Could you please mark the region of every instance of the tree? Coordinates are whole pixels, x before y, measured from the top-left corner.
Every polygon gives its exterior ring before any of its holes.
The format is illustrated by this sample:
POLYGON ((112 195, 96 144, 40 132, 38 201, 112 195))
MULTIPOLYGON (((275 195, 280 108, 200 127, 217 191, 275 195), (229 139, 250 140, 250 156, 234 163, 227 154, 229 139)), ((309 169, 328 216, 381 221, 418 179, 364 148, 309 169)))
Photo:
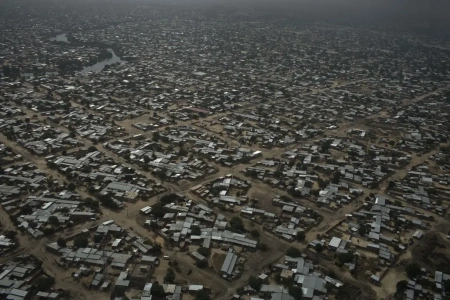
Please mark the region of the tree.
POLYGON ((401 280, 403 281, 398 281, 396 285, 396 291, 397 295, 402 295, 407 288, 408 283, 407 282, 406 280, 401 280))
POLYGON ((58 246, 63 248, 66 247, 66 240, 60 237, 60 238, 57 239, 57 242, 58 246))
POLYGON ((39 277, 36 281, 36 286, 39 291, 44 291, 48 290, 52 287, 55 282, 54 278, 50 277, 39 277))
POLYGON ((201 268, 202 269, 208 267, 208 262, 205 260, 198 260, 196 263, 197 267, 201 268))
POLYGON ((59 219, 55 216, 50 216, 48 219, 48 223, 55 226, 59 226, 59 219))
POLYGON ((267 251, 268 250, 268 246, 264 243, 259 243, 258 245, 258 249, 263 252, 267 251))
POLYGON ((368 232, 367 228, 365 224, 360 224, 358 229, 358 233, 362 236, 363 236, 368 232))
POLYGON ((198 290, 200 291, 197 291, 195 300, 210 300, 210 296, 209 295, 206 291, 202 290, 198 290))
POLYGON ((318 186, 322 189, 324 189, 328 184, 329 183, 323 180, 323 179, 319 177, 318 180, 318 186))
POLYGON ((156 218, 161 218, 165 215, 165 211, 162 204, 160 203, 156 203, 156 204, 152 206, 152 209, 151 214, 156 218))
POLYGON ((210 249, 203 247, 199 247, 201 248, 198 248, 197 252, 202 255, 202 256, 207 257, 210 255, 210 249))
POLYGON ((158 142, 160 137, 160 136, 159 132, 155 132, 154 134, 153 132, 152 141, 154 142, 158 142))
POLYGON ((262 283, 262 280, 254 276, 250 276, 248 283, 251 288, 256 291, 260 291, 262 283))
POLYGON ((303 293, 302 287, 300 286, 293 286, 289 287, 289 295, 291 295, 295 300, 300 299, 302 299, 303 293))
POLYGON ((195 225, 191 227, 191 235, 201 235, 201 230, 199 226, 195 225))
POLYGON ((74 246, 78 248, 85 248, 87 247, 89 243, 87 238, 83 237, 76 237, 74 240, 74 246))
POLYGON ((174 270, 171 268, 170 267, 167 271, 167 272, 164 278, 164 282, 167 283, 174 283, 176 275, 175 274, 174 270))
POLYGON ((336 171, 333 176, 331 180, 332 183, 335 184, 339 184, 340 179, 341 175, 342 174, 338 171, 336 171))
POLYGON ((343 264, 353 262, 355 256, 352 252, 349 252, 345 253, 340 253, 338 256, 339 262, 343 264))
POLYGON ((292 257, 297 258, 295 257, 299 257, 303 254, 302 253, 299 249, 294 247, 290 247, 286 252, 286 255, 292 257))
POLYGON ((178 202, 183 201, 183 198, 179 196, 180 195, 174 193, 170 193, 162 196, 159 201, 163 204, 177 203, 178 202))
POLYGON ((68 190, 73 192, 76 188, 76 185, 72 182, 68 184, 67 188, 68 190))
POLYGON ((146 154, 143 158, 145 163, 148 164, 151 160, 152 159, 148 156, 146 154))
POLYGON ((233 232, 240 233, 244 232, 245 230, 244 225, 242 219, 236 216, 232 218, 229 223, 229 230, 233 232))
POLYGON ((298 241, 304 241, 306 236, 305 237, 305 232, 303 231, 298 231, 296 237, 298 241))
POLYGON ((314 247, 315 251, 319 253, 323 251, 323 245, 321 243, 317 243, 314 247))
POLYGON ((258 230, 256 229, 254 229, 250 231, 250 233, 252 237, 259 238, 260 236, 260 234, 258 230))
POLYGON ((46 236, 50 236, 50 235, 54 234, 55 231, 54 228, 50 227, 45 227, 43 230, 44 235, 46 236))
POLYGON ((154 244, 151 250, 152 253, 155 254, 161 254, 162 252, 162 246, 159 244, 154 244))
POLYGON ((406 273, 408 277, 412 279, 416 278, 421 274, 421 270, 420 266, 416 263, 411 263, 413 264, 408 264, 406 267, 406 273))
POLYGON ((12 240, 13 239, 14 239, 17 234, 17 232, 12 230, 9 230, 4 233, 5 237, 7 237, 7 238, 12 240))
POLYGON ((156 281, 157 282, 154 282, 152 286, 150 291, 152 296, 156 297, 157 298, 161 298, 165 296, 165 292, 163 286, 161 285, 156 281))

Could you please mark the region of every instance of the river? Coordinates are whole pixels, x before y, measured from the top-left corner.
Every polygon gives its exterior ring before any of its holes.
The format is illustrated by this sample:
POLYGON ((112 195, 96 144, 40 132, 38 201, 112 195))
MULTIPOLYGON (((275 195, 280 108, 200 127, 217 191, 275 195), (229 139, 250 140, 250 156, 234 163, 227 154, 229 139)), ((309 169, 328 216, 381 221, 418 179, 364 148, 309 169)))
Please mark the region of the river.
POLYGON ((112 53, 112 57, 110 59, 106 59, 96 63, 96 64, 83 68, 81 71, 82 74, 85 75, 90 72, 94 72, 97 73, 102 71, 106 65, 111 65, 115 63, 121 63, 125 62, 119 58, 112 49, 108 49, 106 50, 112 53))
MULTIPOLYGON (((124 61, 120 59, 112 49, 107 49, 112 55, 111 59, 106 59, 96 63, 93 65, 85 67, 81 70, 81 74, 85 75, 90 72, 92 72, 97 73, 102 71, 106 65, 111 65, 115 63, 124 63, 124 61)), ((61 42, 70 43, 68 40, 66 32, 61 34, 59 34, 54 37, 50 38, 50 41, 57 41, 61 42)))
POLYGON ((50 38, 50 41, 55 41, 69 43, 67 36, 67 34, 65 33, 61 33, 63 34, 59 34, 54 37, 50 38))

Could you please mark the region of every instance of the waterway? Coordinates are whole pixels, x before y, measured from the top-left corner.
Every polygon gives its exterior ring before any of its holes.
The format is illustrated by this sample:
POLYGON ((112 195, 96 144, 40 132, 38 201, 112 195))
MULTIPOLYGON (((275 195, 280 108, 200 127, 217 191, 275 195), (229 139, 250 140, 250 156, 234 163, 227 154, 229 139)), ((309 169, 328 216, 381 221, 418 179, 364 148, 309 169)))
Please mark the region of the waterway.
POLYGON ((86 67, 81 70, 81 73, 85 75, 86 74, 90 72, 96 72, 94 73, 101 72, 104 68, 105 66, 110 65, 117 63, 123 63, 125 62, 119 58, 112 49, 108 49, 106 50, 112 54, 112 56, 110 59, 106 59, 96 63, 96 64, 89 66, 86 67))
POLYGON ((67 34, 65 33, 61 33, 63 34, 59 34, 54 37, 50 38, 50 41, 55 41, 69 43, 67 36, 67 34))

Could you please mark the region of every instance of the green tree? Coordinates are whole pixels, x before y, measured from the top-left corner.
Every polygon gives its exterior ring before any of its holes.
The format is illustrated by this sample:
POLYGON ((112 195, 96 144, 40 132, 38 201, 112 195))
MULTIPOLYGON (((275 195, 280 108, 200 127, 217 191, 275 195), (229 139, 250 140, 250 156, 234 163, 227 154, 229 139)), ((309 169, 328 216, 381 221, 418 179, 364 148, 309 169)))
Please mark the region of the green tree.
POLYGON ((76 186, 72 181, 67 187, 68 190, 73 192, 74 190, 75 192, 76 186))
POLYGON ((59 219, 55 216, 50 216, 48 219, 48 223, 55 226, 59 226, 59 219))
POLYGON ((202 290, 198 291, 197 291, 196 295, 195 300, 210 300, 210 296, 209 295, 206 291, 202 290))
POLYGON ((305 232, 303 231, 298 231, 296 237, 298 241, 304 241, 306 236, 305 237, 305 232))
POLYGON ((250 231, 251 236, 257 238, 261 237, 260 236, 260 232, 256 229, 254 229, 250 231))
POLYGON ((333 176, 331 180, 332 183, 335 184, 339 184, 340 179, 341 175, 342 174, 338 171, 336 171, 333 176))
POLYGON ((57 242, 58 246, 63 248, 66 247, 66 240, 60 237, 60 238, 57 239, 57 242))
POLYGON ((350 263, 354 261, 355 255, 351 252, 350 251, 346 253, 340 253, 338 256, 339 262, 343 264, 348 263, 350 263))
POLYGON ((408 284, 406 280, 401 280, 403 281, 398 281, 396 285, 396 288, 397 294, 403 294, 406 289, 408 284))
POLYGON ((256 291, 260 291, 262 283, 262 280, 254 276, 250 276, 248 283, 251 288, 256 291))
POLYGON ((154 132, 152 137, 152 141, 154 142, 158 142, 160 137, 160 136, 159 132, 154 132))
POLYGON ((76 237, 74 240, 74 246, 78 248, 85 248, 87 247, 89 243, 87 238, 85 237, 76 237))
POLYGON ((317 243, 314 247, 315 251, 319 253, 323 251, 323 245, 321 243, 317 243))
POLYGON ((50 277, 39 277, 36 281, 36 286, 39 291, 44 291, 48 290, 52 287, 55 282, 54 278, 50 277))
POLYGON ((198 260, 196 263, 197 267, 201 268, 202 269, 208 267, 208 262, 205 260, 201 260, 203 261, 198 260))
POLYGON ((293 286, 289 287, 289 293, 295 300, 302 299, 303 293, 302 287, 300 286, 293 286))
POLYGON ((167 271, 167 272, 164 278, 164 282, 167 283, 174 283, 176 275, 175 274, 174 270, 171 268, 170 267, 167 271))
POLYGON ((364 224, 359 224, 358 232, 361 236, 365 236, 368 231, 366 225, 364 224))
POLYGON ((290 247, 286 252, 286 255, 292 257, 297 258, 295 257, 299 257, 303 254, 302 253, 299 249, 294 247, 290 247))
POLYGON ((263 243, 259 243, 258 245, 258 249, 263 252, 267 251, 268 249, 268 248, 267 244, 263 243))
POLYGON ((197 252, 205 257, 208 257, 209 256, 211 251, 210 250, 210 249, 204 247, 200 247, 197 251, 197 252))
POLYGON ((165 295, 164 289, 162 285, 160 285, 157 281, 155 282, 154 282, 152 286, 150 291, 152 296, 156 297, 157 298, 163 298, 165 295))
POLYGON ((411 263, 406 266, 406 273, 408 277, 412 279, 416 278, 421 274, 421 270, 420 266, 416 263, 411 263))
POLYGON ((161 254, 162 252, 162 246, 159 244, 154 244, 151 250, 152 253, 155 254, 161 254))
POLYGON ((242 219, 236 216, 232 218, 229 223, 229 230, 233 232, 240 233, 244 232, 245 230, 245 228, 242 219))
POLYGON ((191 227, 191 235, 201 235, 201 230, 199 226, 195 225, 191 227))

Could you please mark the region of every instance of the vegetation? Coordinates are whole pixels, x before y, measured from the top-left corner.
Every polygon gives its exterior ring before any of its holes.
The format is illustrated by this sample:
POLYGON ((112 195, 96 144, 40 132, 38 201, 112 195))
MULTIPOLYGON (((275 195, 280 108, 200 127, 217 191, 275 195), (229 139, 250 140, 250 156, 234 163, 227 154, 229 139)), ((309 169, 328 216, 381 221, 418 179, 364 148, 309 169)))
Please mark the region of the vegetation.
POLYGON ((159 201, 164 205, 172 203, 177 203, 183 200, 179 195, 174 193, 170 193, 162 196, 159 201))
POLYGON ((86 248, 88 246, 89 242, 87 238, 85 237, 76 237, 74 240, 74 246, 78 248, 86 248))
POLYGON ((156 281, 157 282, 154 282, 152 286, 150 291, 152 296, 153 296, 157 298, 161 298, 165 296, 165 294, 163 286, 161 285, 156 281))
POLYGON ((260 232, 256 229, 254 229, 250 231, 251 236, 257 238, 261 237, 260 236, 260 232))
POLYGON ((315 251, 319 253, 323 251, 323 245, 319 243, 317 243, 314 247, 315 251))
POLYGON ((60 237, 60 238, 57 239, 57 242, 58 246, 63 248, 66 247, 66 240, 60 237))
POLYGON ((342 264, 354 262, 353 261, 355 257, 355 256, 352 252, 348 252, 346 253, 340 253, 338 256, 339 262, 342 264))
POLYGON ((401 280, 403 281, 398 281, 396 285, 396 292, 398 295, 402 295, 407 288, 408 283, 407 282, 406 280, 401 280))
POLYGON ((39 277, 36 281, 36 286, 39 291, 44 291, 48 290, 52 287, 55 282, 55 279, 51 277, 39 277))
POLYGON ((302 299, 303 293, 302 287, 300 286, 292 286, 290 287, 289 288, 289 293, 295 300, 300 299, 302 299))
POLYGON ((211 251, 210 250, 210 249, 204 247, 200 247, 197 251, 197 252, 205 257, 208 257, 209 256, 211 251))
POLYGON ((152 208, 151 214, 156 218, 161 218, 165 215, 165 211, 163 205, 161 203, 157 203, 153 205, 152 208))
POLYGON ((366 224, 359 224, 358 232, 361 236, 365 236, 368 232, 368 228, 367 228, 366 224))
POLYGON ((55 216, 50 216, 48 219, 48 223, 55 226, 59 226, 59 219, 55 216))
POLYGON ((245 228, 242 219, 236 216, 232 218, 229 223, 229 230, 233 232, 240 233, 244 232, 245 230, 245 228))
POLYGON ((210 300, 210 296, 209 295, 206 291, 202 290, 198 291, 197 291, 196 295, 195 300, 210 300))
POLYGON ((249 279, 248 283, 251 288, 256 291, 260 291, 262 283, 262 280, 254 276, 251 276, 249 279))
POLYGON ((298 231, 296 237, 298 241, 304 241, 306 236, 304 231, 298 231))
POLYGON ((290 247, 286 252, 286 255, 292 257, 297 258, 295 257, 300 257, 302 254, 301 250, 298 250, 300 249, 294 247, 290 247))
POLYGON ((420 266, 416 263, 411 263, 406 266, 406 273, 408 277, 412 279, 416 278, 421 274, 421 270, 420 266))
POLYGON ((195 225, 191 227, 191 235, 201 235, 201 230, 199 226, 195 225))
POLYGON ((268 246, 264 243, 260 243, 259 242, 258 247, 259 250, 264 252, 268 250, 268 246))
POLYGON ((196 263, 196 266, 202 269, 208 267, 208 263, 206 260, 200 261, 199 259, 196 263))
POLYGON ((167 283, 174 283, 176 275, 175 276, 175 271, 171 268, 170 267, 167 271, 167 272, 164 278, 164 282, 167 283))

